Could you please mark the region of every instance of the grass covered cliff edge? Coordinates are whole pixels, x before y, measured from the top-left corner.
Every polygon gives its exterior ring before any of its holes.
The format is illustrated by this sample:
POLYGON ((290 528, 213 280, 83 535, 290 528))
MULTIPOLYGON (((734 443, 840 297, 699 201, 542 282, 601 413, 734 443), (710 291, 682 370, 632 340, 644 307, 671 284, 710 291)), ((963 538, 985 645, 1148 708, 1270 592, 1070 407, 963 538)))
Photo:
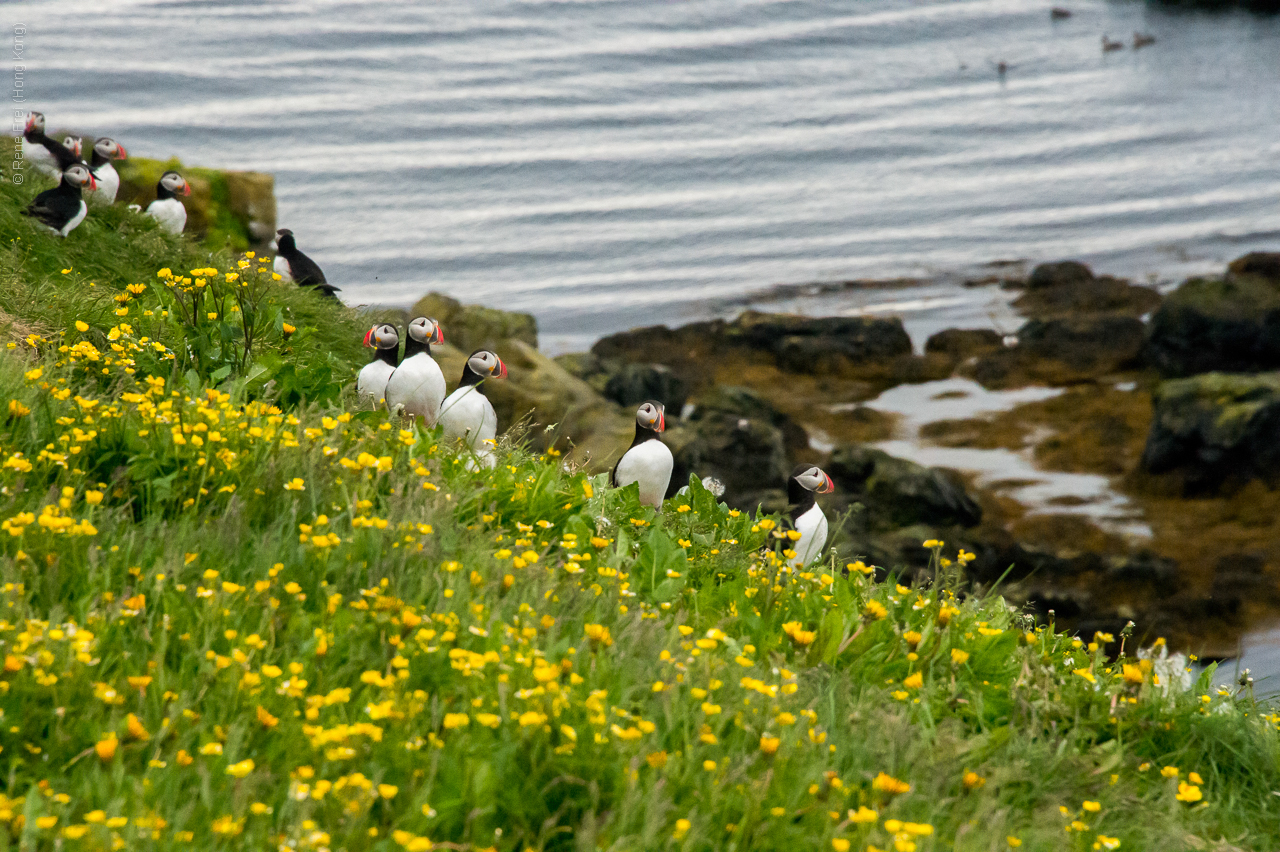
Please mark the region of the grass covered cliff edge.
POLYGON ((480 849, 741 850, 1272 849, 1280 847, 1280 718, 1247 692, 1210 691, 1208 674, 1193 682, 1174 656, 1104 658, 1100 644, 1039 626, 995 596, 956 596, 963 555, 933 542, 941 584, 914 588, 876 581, 868 566, 827 563, 793 575, 778 570, 790 541, 781 518, 730 511, 695 482, 657 514, 594 475, 504 440, 496 471, 476 471, 437 437, 356 407, 351 385, 362 360, 358 314, 274 281, 264 258, 211 253, 119 208, 96 210, 66 241, 51 237, 19 213, 36 188, 0 188, 0 470, 0 849, 480 849))

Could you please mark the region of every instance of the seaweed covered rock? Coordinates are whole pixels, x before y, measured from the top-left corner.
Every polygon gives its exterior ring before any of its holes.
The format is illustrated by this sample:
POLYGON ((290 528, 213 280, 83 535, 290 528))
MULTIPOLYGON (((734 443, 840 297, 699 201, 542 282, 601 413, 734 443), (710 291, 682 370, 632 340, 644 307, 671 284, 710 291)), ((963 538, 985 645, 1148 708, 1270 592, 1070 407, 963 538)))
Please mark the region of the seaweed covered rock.
POLYGON ((468 352, 483 348, 493 350, 503 355, 502 346, 509 341, 517 340, 537 349, 537 321, 531 314, 507 311, 478 305, 465 305, 453 298, 437 292, 432 292, 417 301, 410 310, 410 316, 427 316, 436 319, 443 327, 446 341, 468 352))
POLYGON ((1067 317, 1088 313, 1118 313, 1130 316, 1141 316, 1156 308, 1162 302, 1159 293, 1152 288, 1134 285, 1127 281, 1109 276, 1096 277, 1087 265, 1073 261, 1042 264, 1034 269, 1026 284, 1026 291, 1014 303, 1014 307, 1026 315, 1039 318, 1067 317))
POLYGON ((745 387, 721 385, 697 400, 689 417, 691 422, 701 422, 720 416, 741 419, 759 419, 780 430, 787 452, 793 452, 808 448, 809 438, 804 428, 790 416, 778 409, 761 395, 745 387))
POLYGON ((1145 329, 1141 321, 1133 317, 1115 314, 1094 314, 1090 315, 1030 320, 1019 329, 1017 346, 981 357, 971 370, 973 378, 988 387, 1010 387, 1038 381, 1053 384, 1070 383, 1135 367, 1139 364, 1144 344, 1145 329))
POLYGON ((925 345, 925 354, 935 353, 945 355, 956 360, 962 360, 978 355, 985 354, 1002 349, 1003 343, 1001 335, 992 329, 946 329, 929 337, 925 345))
POLYGON ((221 248, 228 245, 235 251, 266 247, 275 235, 277 215, 273 175, 257 172, 231 171, 185 166, 176 157, 166 161, 131 157, 115 163, 121 182, 116 204, 137 204, 144 208, 155 199, 155 188, 162 174, 169 169, 180 172, 191 186, 191 195, 183 199, 188 215, 186 232, 200 238, 211 248, 221 248))
POLYGON ((1147 360, 1167 377, 1183 377, 1211 371, 1234 372, 1262 371, 1280 368, 1280 256, 1255 252, 1234 261, 1223 278, 1190 278, 1167 296, 1152 318, 1145 353, 1147 360))
POLYGON ((678 415, 686 402, 688 391, 684 382, 666 365, 651 364, 624 364, 605 381, 602 391, 605 397, 625 407, 635 406, 647 400, 656 400, 662 403, 672 415, 678 415))
POLYGON ((947 526, 973 527, 982 520, 982 508, 967 492, 958 475, 944 469, 925 467, 910 461, 894 457, 882 451, 859 446, 844 446, 836 449, 824 469, 836 483, 839 493, 864 504, 874 523, 886 526, 906 526, 921 524, 932 527, 947 526))
POLYGON ((785 504, 785 486, 791 467, 782 430, 763 417, 743 417, 730 411, 710 409, 702 412, 699 418, 691 423, 692 433, 686 443, 676 448, 674 483, 683 483, 691 470, 701 476, 712 476, 725 486, 724 499, 729 505, 744 509, 752 509, 763 503, 768 511, 781 510, 785 504))
POLYGON ((1175 473, 1181 475, 1187 494, 1208 492, 1255 478, 1274 483, 1280 479, 1280 372, 1251 375, 1213 373, 1163 382, 1154 393, 1154 417, 1142 458, 1142 467, 1151 474, 1175 473))

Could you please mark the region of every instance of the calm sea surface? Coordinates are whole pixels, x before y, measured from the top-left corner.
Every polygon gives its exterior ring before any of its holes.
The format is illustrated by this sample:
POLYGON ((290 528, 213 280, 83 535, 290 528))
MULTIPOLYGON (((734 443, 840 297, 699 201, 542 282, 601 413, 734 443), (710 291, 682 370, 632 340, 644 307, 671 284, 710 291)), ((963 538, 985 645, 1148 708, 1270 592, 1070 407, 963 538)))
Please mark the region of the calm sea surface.
POLYGON ((408 302, 429 289, 538 315, 549 350, 581 349, 601 334, 632 326, 725 314, 777 284, 919 274, 940 280, 910 292, 863 290, 788 300, 788 307, 817 313, 895 312, 928 329, 1001 312, 990 290, 964 291, 949 278, 997 259, 1087 258, 1103 271, 1164 279, 1211 267, 1254 247, 1280 247, 1280 20, 1245 15, 1174 14, 1136 2, 1068 1, 1074 17, 1051 23, 1047 4, 1022 0, 905 0, 469 2, 181 2, 66 0, 0 5, 9 23, 26 23, 27 92, 53 125, 114 136, 135 154, 275 173, 282 226, 290 227, 351 303, 408 302), (1102 34, 1129 42, 1135 29, 1156 35, 1155 46, 1103 55, 1102 34))

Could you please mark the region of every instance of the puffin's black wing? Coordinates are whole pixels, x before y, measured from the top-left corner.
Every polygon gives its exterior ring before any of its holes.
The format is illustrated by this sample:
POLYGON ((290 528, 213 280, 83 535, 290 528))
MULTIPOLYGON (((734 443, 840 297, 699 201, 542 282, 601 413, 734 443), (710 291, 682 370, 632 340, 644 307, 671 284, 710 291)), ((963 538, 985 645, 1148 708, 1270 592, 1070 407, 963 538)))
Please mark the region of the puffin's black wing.
POLYGON ((313 286, 313 289, 326 297, 330 298, 337 299, 336 292, 340 291, 340 289, 327 284, 319 284, 313 286))
POLYGON ((40 138, 41 143, 57 161, 59 169, 64 171, 71 165, 80 161, 68 148, 61 143, 45 135, 40 138))
POLYGON ((41 193, 29 204, 24 213, 53 228, 58 229, 68 222, 79 210, 79 199, 55 188, 41 193))
POLYGON ((296 251, 288 259, 290 273, 297 285, 317 287, 327 284, 326 278, 317 264, 300 251, 296 251))

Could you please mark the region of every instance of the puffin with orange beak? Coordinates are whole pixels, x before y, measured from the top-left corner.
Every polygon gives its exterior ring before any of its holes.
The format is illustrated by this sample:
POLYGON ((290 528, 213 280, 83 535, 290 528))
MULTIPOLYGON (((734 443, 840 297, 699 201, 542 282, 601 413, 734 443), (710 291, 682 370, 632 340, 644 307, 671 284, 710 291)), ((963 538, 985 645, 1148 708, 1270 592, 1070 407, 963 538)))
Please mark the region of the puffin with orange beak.
POLYGON ((384 397, 387 381, 396 370, 399 363, 399 337, 395 325, 381 324, 371 328, 364 337, 364 346, 376 349, 374 359, 363 367, 357 376, 357 392, 362 402, 378 405, 384 397))
POLYGON ((481 385, 488 379, 505 379, 508 374, 506 366, 497 354, 488 350, 477 350, 470 355, 466 363, 457 389, 445 399, 441 407, 438 421, 446 438, 460 441, 474 453, 481 465, 492 468, 497 461, 493 450, 496 438, 497 416, 492 404, 482 392, 481 385))
POLYGON ((59 236, 65 237, 87 217, 87 206, 82 197, 82 188, 87 186, 91 191, 96 187, 96 182, 87 165, 73 162, 63 173, 59 187, 39 193, 23 213, 34 218, 59 236))
POLYGON ((811 562, 821 554, 828 537, 828 522, 821 508, 817 505, 815 494, 828 493, 834 490, 834 485, 830 477, 818 467, 810 465, 799 465, 788 480, 788 501, 791 506, 790 518, 793 528, 800 533, 800 538, 791 546, 795 553, 788 563, 791 568, 799 568, 811 562))
POLYGON ((103 137, 95 141, 89 166, 99 187, 89 196, 91 201, 109 205, 114 202, 120 185, 120 179, 112 161, 128 159, 126 149, 111 139, 103 137))
POLYGON ((660 510, 671 478, 674 462, 672 452, 661 440, 660 435, 665 429, 665 409, 660 402, 649 400, 640 405, 636 413, 636 429, 632 444, 618 461, 611 475, 612 484, 616 487, 622 487, 636 481, 639 487, 639 499, 641 503, 660 510))
MULTIPOLYGON (((39 171, 56 179, 61 179, 66 169, 79 161, 80 151, 47 136, 44 114, 32 111, 27 117, 23 137, 26 144, 23 149, 23 157, 39 171)), ((79 141, 69 137, 75 144, 79 141)))
POLYGON ((156 199, 146 208, 146 214, 156 220, 163 229, 173 234, 180 234, 184 231, 187 218, 187 211, 178 196, 186 197, 191 195, 191 186, 177 171, 166 171, 159 180, 156 189, 156 199))
POLYGON ((387 382, 385 396, 388 409, 394 414, 423 418, 428 428, 435 425, 446 394, 446 384, 442 371, 431 356, 430 345, 444 343, 443 332, 436 320, 426 317, 417 317, 409 322, 403 360, 387 382))

